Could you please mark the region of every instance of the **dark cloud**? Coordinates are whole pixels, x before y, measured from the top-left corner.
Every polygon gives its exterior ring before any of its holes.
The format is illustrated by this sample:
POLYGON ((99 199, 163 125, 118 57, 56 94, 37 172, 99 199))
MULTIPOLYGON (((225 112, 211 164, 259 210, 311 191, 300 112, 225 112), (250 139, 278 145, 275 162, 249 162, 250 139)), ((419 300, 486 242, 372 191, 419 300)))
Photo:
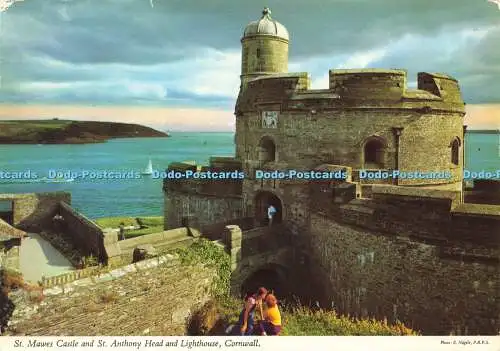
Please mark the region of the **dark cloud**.
MULTIPOLYGON (((410 75, 420 71, 444 71, 464 82, 462 91, 469 102, 499 101, 500 97, 500 33, 498 29, 500 12, 494 4, 478 0, 376 0, 256 0, 252 1, 234 0, 153 0, 153 8, 148 0, 25 0, 12 7, 2 16, 1 65, 2 76, 1 101, 43 100, 42 92, 23 89, 28 82, 95 82, 95 89, 73 91, 68 87, 45 94, 47 101, 120 101, 131 103, 131 99, 149 103, 157 100, 159 104, 180 103, 204 106, 226 106, 234 102, 233 82, 227 89, 228 93, 223 96, 219 93, 199 94, 197 75, 219 62, 216 55, 204 57, 207 48, 234 53, 240 50, 240 38, 246 23, 259 18, 263 6, 270 6, 274 17, 288 28, 291 36, 290 61, 316 75, 325 74, 344 58, 357 53, 382 49, 386 50, 384 57, 369 63, 378 67, 408 68, 410 75), (163 100, 154 88, 150 99, 116 86, 117 91, 110 93, 102 82, 112 82, 121 79, 126 79, 146 84, 163 83, 168 96, 163 100), (480 32, 496 25, 497 29, 480 38, 459 46, 464 31, 475 29, 480 32), (405 46, 405 36, 416 38, 413 46, 405 46), (447 51, 447 46, 457 44, 455 49, 447 51), (330 56, 331 66, 326 65, 330 56)), ((232 63, 228 67, 237 80, 239 69, 232 63)), ((213 75, 225 70, 220 65, 213 75)))

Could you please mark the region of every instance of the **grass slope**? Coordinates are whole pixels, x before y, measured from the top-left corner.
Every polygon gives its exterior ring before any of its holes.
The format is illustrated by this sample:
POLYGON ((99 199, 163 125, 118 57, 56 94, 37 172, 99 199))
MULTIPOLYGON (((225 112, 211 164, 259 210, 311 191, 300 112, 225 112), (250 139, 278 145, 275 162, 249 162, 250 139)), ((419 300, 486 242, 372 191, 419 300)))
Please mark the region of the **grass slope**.
POLYGON ((102 228, 119 228, 121 222, 126 226, 141 226, 144 228, 132 230, 125 230, 125 237, 130 238, 153 233, 162 232, 164 227, 164 217, 159 216, 157 217, 110 217, 102 218, 94 220, 97 225, 102 228))

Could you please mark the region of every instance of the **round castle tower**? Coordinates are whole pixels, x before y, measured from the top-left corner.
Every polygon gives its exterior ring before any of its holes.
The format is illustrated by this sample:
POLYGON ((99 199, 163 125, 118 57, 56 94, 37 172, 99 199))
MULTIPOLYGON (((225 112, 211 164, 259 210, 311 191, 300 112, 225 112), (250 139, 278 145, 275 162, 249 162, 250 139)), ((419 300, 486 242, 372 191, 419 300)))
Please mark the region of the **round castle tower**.
MULTIPOLYGON (((465 111, 458 81, 452 77, 437 73, 420 72, 417 77, 418 84, 416 89, 407 88, 407 71, 399 69, 339 69, 329 71, 329 89, 310 90, 310 76, 306 73, 288 73, 288 56, 289 34, 286 28, 271 18, 269 9, 265 8, 261 19, 247 24, 242 40, 242 59, 241 86, 235 108, 236 122, 236 157, 244 163, 245 171, 250 175, 245 180, 244 188, 263 191, 265 186, 260 180, 251 178, 254 170, 299 169, 310 170, 325 164, 351 167, 353 182, 359 183, 362 195, 368 197, 373 184, 427 187, 436 189, 461 191, 463 176, 463 118, 465 111), (401 176, 378 178, 376 172, 399 170, 401 176), (364 170, 371 170, 372 179, 366 177, 364 170), (423 174, 407 177, 403 174, 423 174)), ((279 193, 285 191, 277 182, 272 191, 279 193)))
POLYGON ((283 25, 271 18, 271 12, 269 8, 264 8, 261 20, 250 22, 246 27, 241 41, 242 45, 242 60, 241 77, 242 85, 246 85, 249 80, 260 76, 288 72, 288 54, 289 34, 287 30, 283 25))

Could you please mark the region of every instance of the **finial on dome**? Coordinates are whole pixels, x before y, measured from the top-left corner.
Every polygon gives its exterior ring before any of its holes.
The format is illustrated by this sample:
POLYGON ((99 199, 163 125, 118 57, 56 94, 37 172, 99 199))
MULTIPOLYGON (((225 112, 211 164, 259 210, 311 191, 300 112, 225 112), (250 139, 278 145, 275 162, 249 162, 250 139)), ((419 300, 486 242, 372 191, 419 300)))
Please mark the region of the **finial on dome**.
POLYGON ((264 18, 266 16, 270 17, 271 13, 271 10, 267 7, 266 6, 262 12, 264 18))

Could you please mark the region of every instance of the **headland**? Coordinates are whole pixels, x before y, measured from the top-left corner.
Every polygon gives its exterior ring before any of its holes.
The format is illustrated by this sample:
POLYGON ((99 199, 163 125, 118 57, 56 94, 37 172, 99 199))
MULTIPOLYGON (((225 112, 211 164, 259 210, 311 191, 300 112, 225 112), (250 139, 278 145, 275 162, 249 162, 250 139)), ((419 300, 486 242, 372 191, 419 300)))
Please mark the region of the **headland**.
POLYGON ((114 138, 160 137, 168 137, 168 134, 142 125, 122 123, 93 121, 81 121, 63 120, 55 118, 51 120, 16 120, 0 121, 0 144, 75 144, 102 143, 114 138))

